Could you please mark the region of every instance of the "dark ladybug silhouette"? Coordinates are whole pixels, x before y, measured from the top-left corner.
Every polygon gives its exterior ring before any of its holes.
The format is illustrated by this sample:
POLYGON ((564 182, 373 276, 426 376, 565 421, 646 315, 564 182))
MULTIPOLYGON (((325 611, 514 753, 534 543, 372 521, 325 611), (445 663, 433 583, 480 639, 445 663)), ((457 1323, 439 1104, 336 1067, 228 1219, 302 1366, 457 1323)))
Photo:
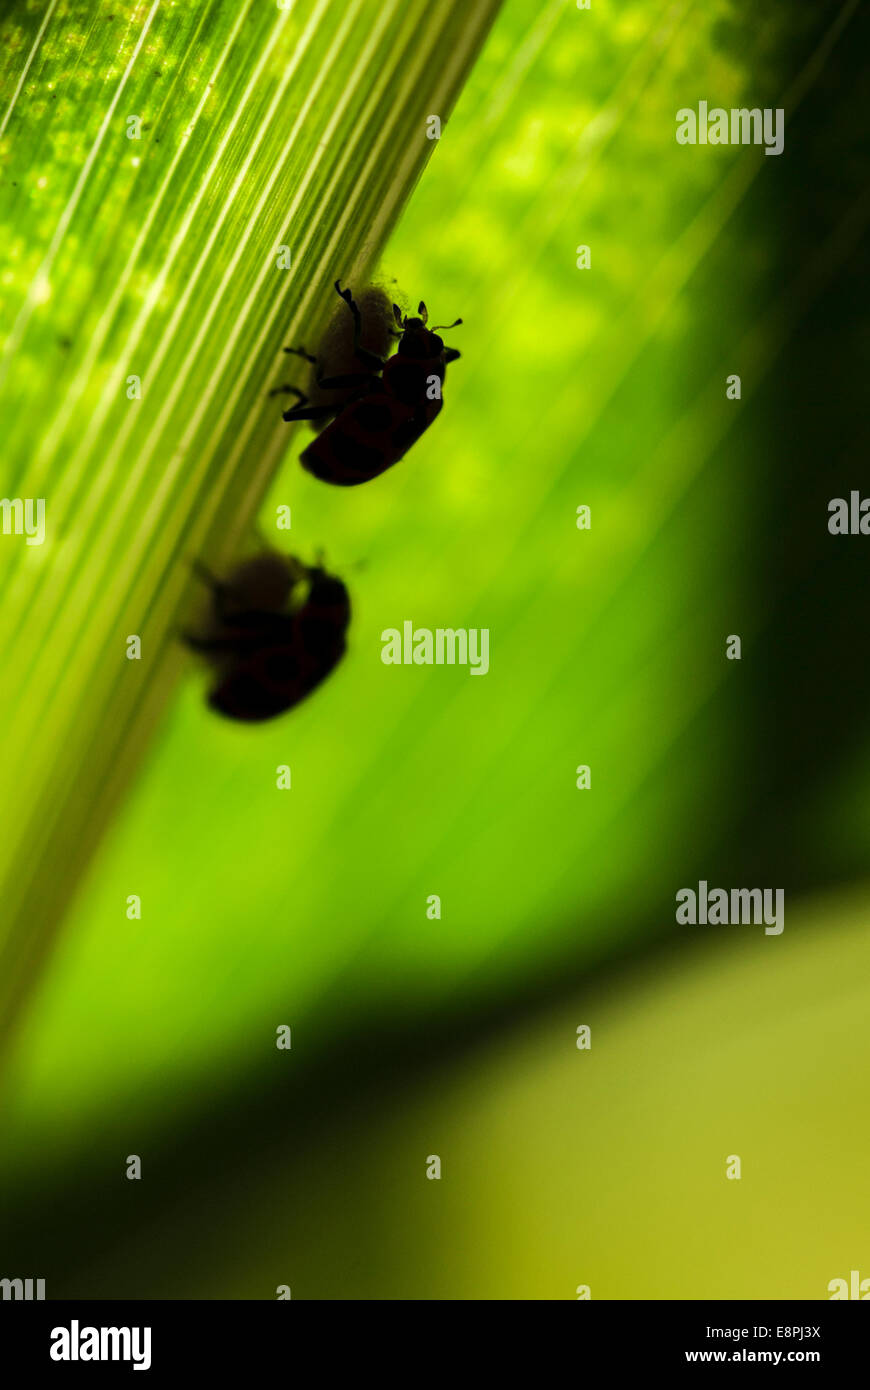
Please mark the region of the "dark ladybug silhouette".
POLYGON ((265 721, 296 706, 330 674, 345 652, 351 602, 345 585, 317 564, 309 568, 297 559, 269 552, 240 563, 227 580, 218 580, 199 564, 195 568, 211 589, 211 609, 202 632, 183 634, 188 647, 203 654, 218 676, 208 698, 209 705, 224 716, 246 722, 265 721))
POLYGON ((316 477, 339 486, 353 486, 372 479, 396 464, 432 423, 442 408, 442 388, 447 364, 460 358, 459 351, 446 347, 436 331, 427 327, 428 316, 425 304, 420 302, 417 317, 404 316, 399 306, 393 305, 398 345, 395 354, 385 360, 362 345, 363 319, 351 292, 336 282, 335 288, 348 306, 354 324, 353 347, 358 369, 338 375, 325 375, 322 366, 307 354, 302 354, 315 364, 318 391, 345 392, 345 404, 336 412, 336 400, 312 404, 304 392, 294 387, 277 388, 298 395, 298 404, 282 414, 285 421, 332 419, 299 457, 303 466, 316 477))

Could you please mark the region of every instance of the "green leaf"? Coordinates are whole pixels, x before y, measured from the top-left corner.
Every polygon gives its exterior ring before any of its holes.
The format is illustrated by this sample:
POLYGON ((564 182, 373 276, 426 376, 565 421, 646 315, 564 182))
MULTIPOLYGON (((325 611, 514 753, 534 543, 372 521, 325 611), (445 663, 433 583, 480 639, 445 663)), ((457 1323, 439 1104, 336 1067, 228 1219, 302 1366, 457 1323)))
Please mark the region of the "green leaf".
POLYGON ((425 119, 434 111, 444 122, 497 7, 497 1, 351 0, 136 5, 52 3, 42 13, 23 3, 11 8, 0 30, 0 225, 4 248, 0 377, 4 496, 46 501, 44 544, 4 535, 0 547, 2 682, 0 709, 4 779, 10 789, 0 836, 0 1031, 6 1028, 49 951, 59 917, 162 712, 182 662, 176 633, 195 557, 220 561, 248 542, 257 510, 290 436, 267 392, 287 371, 281 345, 316 338, 334 301, 333 280, 364 281, 431 149, 425 119), (130 634, 141 637, 142 662, 125 659, 130 634))
MULTIPOLYGON (((860 546, 824 615, 840 639, 826 648, 809 622, 790 653, 778 643, 805 569, 830 572, 824 526, 803 514, 782 541, 793 469, 814 480, 832 416, 820 412, 816 446, 800 456, 790 437, 800 396, 840 399, 840 354, 860 360, 859 328, 850 314, 855 240, 867 223, 862 161, 856 157, 829 213, 799 228, 789 213, 849 134, 826 85, 831 50, 849 44, 848 13, 772 5, 762 26, 728 3, 612 6, 509 0, 380 265, 412 302, 424 296, 438 323, 463 315, 439 421, 399 467, 364 489, 327 489, 300 471, 294 447, 258 514, 265 531, 278 503, 293 503, 293 548, 321 545, 353 590, 349 656, 313 701, 267 728, 241 731, 210 716, 193 673, 168 712, 160 743, 98 856, 21 1036, 4 1145, 4 1174, 33 1185, 32 1232, 50 1192, 60 1192, 72 1228, 133 1134, 158 1160, 164 1186, 148 1200, 165 1225, 199 1180, 212 1120, 254 1174, 296 1153, 295 1199, 305 1204, 319 1158, 316 1136, 297 1153, 298 1086, 308 1099, 311 1131, 329 1121, 338 1137, 318 1192, 326 1239, 303 1244, 296 1267, 330 1293, 349 1211, 365 1225, 366 1252, 405 1250, 406 1203, 393 1202, 380 1160, 339 1182, 368 1130, 367 1107, 407 1055, 412 1090, 423 1062, 592 970, 674 932, 674 889, 713 874, 724 883, 802 883, 854 873, 865 852, 867 754, 837 763, 861 710, 866 679, 839 680, 860 627, 860 546), (817 161, 766 159, 760 148, 685 149, 674 142, 674 112, 705 90, 725 103, 788 107, 787 139, 817 161), (380 633, 410 617, 420 626, 489 626, 491 673, 383 667, 380 633), (839 717, 815 723, 811 758, 790 691, 808 655, 826 655, 839 717), (724 380, 738 362, 745 380, 740 407, 725 399, 724 380), (745 638, 741 668, 724 660, 725 635, 737 629, 745 638), (840 311, 819 329, 818 306, 834 284, 840 311), (293 1053, 275 1052, 275 1025, 293 1025, 293 1053), (275 766, 292 763, 293 792, 275 791, 275 766), (125 921, 125 896, 142 893, 143 922, 125 921), (795 558, 793 583, 770 560, 782 548, 795 558), (578 763, 592 765, 591 792, 574 788, 578 763), (592 505, 592 531, 575 529, 577 504, 592 505), (592 246, 592 270, 576 269, 577 244, 592 246), (425 917, 430 893, 442 895, 442 919, 425 917), (261 1130, 248 1126, 250 1097, 261 1103, 261 1130), (794 768, 799 795, 783 787, 782 767, 794 768), (358 1129, 347 1114, 363 1085, 358 1129)), ((206 1186, 192 1228, 179 1239, 177 1290, 218 1292, 226 1277, 200 1278, 194 1246, 216 1210, 247 1240, 248 1194, 228 1158, 226 1186, 206 1186)), ((251 1271, 232 1288, 257 1289, 259 1251, 270 1248, 271 1189, 253 1220, 251 1271)), ((607 1076, 632 1097, 632 1014, 621 1014, 621 1060, 607 1076)), ((126 1289, 136 1272, 124 1251, 105 1263, 126 1289)), ((692 985, 688 1017, 705 1020, 704 971, 692 985)), ((353 1288, 383 1290, 389 1280, 362 1270, 353 1288)), ((603 1083, 588 1114, 592 1126, 611 1103, 603 1083)), ((844 452, 856 417, 836 411, 844 452)), ((411 1207, 425 1181, 402 1170, 411 1207)), ((651 1056, 649 1030, 638 1029, 639 1056, 651 1056)), ((619 1126, 601 1164, 623 1149, 619 1126)), ((383 1146, 400 1165, 397 1131, 383 1146)))

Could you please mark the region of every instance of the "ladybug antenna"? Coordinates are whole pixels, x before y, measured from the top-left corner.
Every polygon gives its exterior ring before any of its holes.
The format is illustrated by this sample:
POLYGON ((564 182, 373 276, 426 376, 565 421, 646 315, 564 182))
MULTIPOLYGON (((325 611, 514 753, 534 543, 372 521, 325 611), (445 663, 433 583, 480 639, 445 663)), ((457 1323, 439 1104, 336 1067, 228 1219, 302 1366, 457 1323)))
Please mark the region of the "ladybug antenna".
POLYGON ((457 318, 451 325, 439 325, 433 326, 433 331, 447 331, 463 323, 462 318, 457 318))

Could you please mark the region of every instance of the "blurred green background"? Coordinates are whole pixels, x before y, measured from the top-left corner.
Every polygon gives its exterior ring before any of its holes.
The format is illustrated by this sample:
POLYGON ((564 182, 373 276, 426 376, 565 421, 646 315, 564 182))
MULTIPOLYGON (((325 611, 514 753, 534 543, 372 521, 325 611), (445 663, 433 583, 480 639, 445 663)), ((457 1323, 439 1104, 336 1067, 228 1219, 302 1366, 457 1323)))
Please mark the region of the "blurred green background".
POLYGON ((436 324, 462 315, 441 418, 401 465, 362 489, 328 489, 299 469, 297 435, 260 511, 261 535, 309 560, 319 545, 353 592, 350 652, 334 677, 302 708, 264 728, 236 728, 210 715, 192 662, 133 790, 95 857, 19 1033, 3 1084, 1 1272, 45 1276, 50 1296, 272 1298, 279 1283, 315 1298, 569 1298, 585 1283, 596 1298, 826 1297, 828 1280, 870 1267, 866 1158, 868 844, 865 579, 867 539, 827 535, 827 500, 861 484, 867 345, 855 303, 868 269, 867 157, 859 142, 867 23, 852 4, 632 3, 613 6, 507 0, 378 270, 409 305, 424 297, 436 324), (786 889, 783 936, 748 927, 676 929, 673 894, 696 881, 786 889), (723 106, 785 107, 785 152, 676 145, 675 110, 704 99, 723 106), (382 665, 380 633, 410 617, 418 627, 489 627, 490 673, 382 665), (128 1153, 142 1155, 143 1181, 124 1180, 128 1153), (743 636, 742 662, 725 661, 729 633, 743 636), (292 506, 292 533, 274 530, 278 505, 292 506), (725 1158, 742 1156, 742 1181, 725 1181, 725 1158), (275 1028, 292 1026, 292 1051, 275 1050, 275 1028), (742 375, 742 400, 726 400, 725 377, 742 375), (592 1050, 575 1049, 577 1024, 592 1026, 592 1050), (125 920, 126 897, 141 895, 142 921, 125 920), (442 1158, 441 1183, 425 1180, 428 1154, 442 1158), (292 766, 292 791, 276 790, 276 767, 292 766), (574 786, 579 763, 591 766, 591 790, 574 786), (576 529, 578 505, 591 506, 591 530, 576 529), (441 895, 441 920, 426 918, 428 895, 441 895), (576 268, 578 245, 591 247, 591 269, 576 268))

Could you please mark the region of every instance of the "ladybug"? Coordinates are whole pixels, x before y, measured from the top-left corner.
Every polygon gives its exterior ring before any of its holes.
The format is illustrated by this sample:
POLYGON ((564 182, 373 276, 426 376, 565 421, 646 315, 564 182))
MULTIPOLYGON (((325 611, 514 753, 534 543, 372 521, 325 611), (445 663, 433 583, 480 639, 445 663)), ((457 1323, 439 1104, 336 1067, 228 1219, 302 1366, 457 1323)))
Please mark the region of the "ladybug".
POLYGON ((294 707, 324 680, 345 653, 351 605, 345 585, 317 564, 309 568, 294 558, 269 552, 242 562, 226 581, 217 580, 200 564, 195 568, 211 589, 211 609, 203 633, 183 635, 188 647, 205 655, 218 677, 208 697, 210 707, 227 717, 246 722, 263 722, 294 707))
MULTIPOLYGON (((283 413, 284 421, 332 419, 299 457, 304 468, 322 480, 340 486, 354 486, 372 479, 397 463, 434 420, 442 408, 442 388, 447 364, 459 358, 459 351, 446 347, 436 331, 427 327, 427 309, 421 301, 417 317, 406 317, 397 305, 392 305, 399 340, 396 353, 386 360, 362 347, 363 319, 349 289, 342 290, 339 281, 334 286, 353 315, 353 348, 363 370, 328 377, 318 369, 316 383, 320 390, 342 390, 348 393, 337 414, 334 404, 311 405, 305 393, 290 387, 299 398, 298 404, 283 413)), ((458 319, 449 328, 462 322, 458 319)))

